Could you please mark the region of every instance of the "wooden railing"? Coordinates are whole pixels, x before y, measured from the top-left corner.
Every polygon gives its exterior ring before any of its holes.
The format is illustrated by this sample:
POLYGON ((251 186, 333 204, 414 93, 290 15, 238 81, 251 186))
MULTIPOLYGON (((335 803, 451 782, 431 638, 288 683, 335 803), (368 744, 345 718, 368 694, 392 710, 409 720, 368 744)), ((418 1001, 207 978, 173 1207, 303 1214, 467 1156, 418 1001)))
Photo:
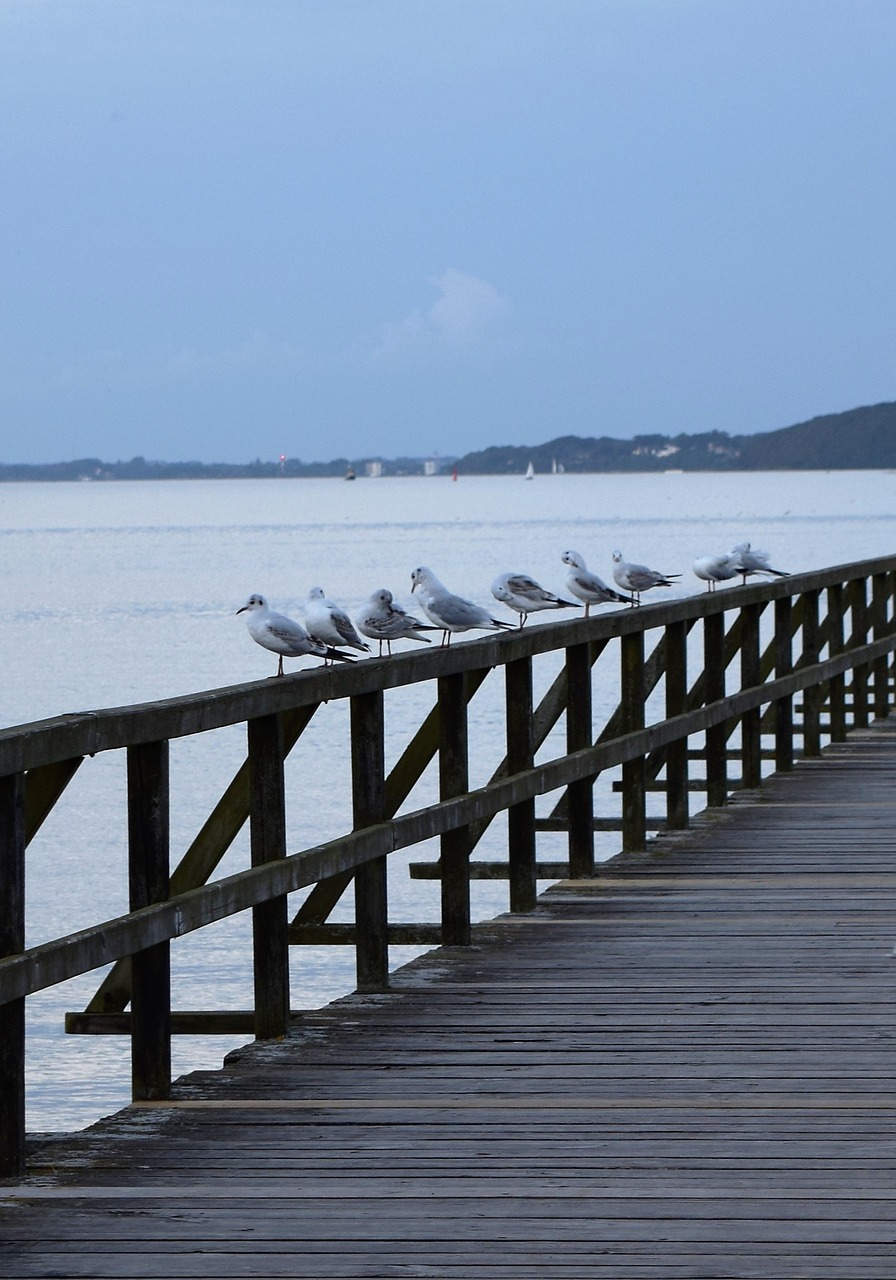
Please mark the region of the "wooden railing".
POLYGON ((288 947, 333 942, 355 946, 358 989, 387 987, 389 943, 468 944, 471 936, 470 881, 476 877, 507 877, 511 911, 532 910, 538 878, 594 876, 594 831, 620 830, 622 850, 643 850, 650 827, 686 828, 693 790, 718 807, 735 787, 760 787, 764 759, 787 771, 797 755, 817 756, 826 742, 888 714, 892 699, 896 556, 474 640, 142 705, 61 717, 0 732, 0 1173, 13 1176, 25 1168, 24 1004, 28 995, 112 963, 87 1010, 66 1016, 67 1031, 131 1035, 133 1098, 164 1099, 170 1091, 172 1033, 234 1031, 269 1039, 284 1035, 290 1018, 288 947), (25 849, 87 756, 117 749, 126 751, 130 911, 34 948, 25 948, 25 849), (349 699, 353 829, 336 839, 288 854, 284 801, 286 759, 322 703, 349 699), (171 940, 247 909, 253 914, 254 1008, 251 1012, 172 1012, 169 969, 171 940), (247 757, 173 872, 169 873, 168 776, 170 740, 246 722, 247 757), (440 860, 411 866, 412 875, 440 878, 442 911, 436 924, 389 921, 386 872, 388 855, 439 836, 440 860), (506 748, 486 786, 469 787, 468 718, 474 695, 489 675, 500 669, 505 685, 506 748), (385 768, 384 701, 390 690, 435 680, 436 702, 389 773, 385 768), (592 710, 595 665, 619 653, 618 703, 599 728, 592 710), (508 860, 477 864, 470 856, 491 820, 507 811, 508 860), (248 818, 252 866, 218 880, 213 873, 248 818), (411 790, 437 755, 440 799, 427 807, 401 812, 411 790), (569 860, 545 863, 536 859, 537 831, 566 831, 569 860), (618 814, 595 815, 595 781, 613 770, 622 802, 618 814), (533 663, 550 655, 563 666, 537 707, 533 699, 533 663), (566 752, 548 760, 537 758, 549 735, 565 716, 566 752), (328 924, 330 913, 353 882, 354 924, 328 924), (549 817, 536 818, 536 796, 560 794, 549 817), (292 921, 286 895, 312 887, 292 921), (664 794, 664 815, 648 815, 650 791, 664 794))

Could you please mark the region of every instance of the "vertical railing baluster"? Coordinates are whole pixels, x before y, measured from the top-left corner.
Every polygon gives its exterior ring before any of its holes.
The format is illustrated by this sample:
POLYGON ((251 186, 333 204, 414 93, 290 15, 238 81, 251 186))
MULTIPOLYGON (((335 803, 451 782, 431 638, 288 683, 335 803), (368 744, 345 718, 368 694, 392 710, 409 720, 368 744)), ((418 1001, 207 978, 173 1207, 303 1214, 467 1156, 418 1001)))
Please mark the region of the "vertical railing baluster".
MULTIPOLYGON (((621 700, 623 733, 632 733, 644 728, 646 694, 643 631, 639 630, 623 636, 621 640, 621 700)), ((642 754, 622 764, 622 847, 624 851, 638 851, 646 848, 646 760, 642 754)))
MULTIPOLYGON (((888 604, 888 573, 878 573, 873 575, 872 586, 873 637, 876 641, 884 639, 889 633, 887 614, 888 604)), ((873 664, 873 702, 875 719, 886 719, 889 714, 889 696, 887 660, 885 656, 875 660, 873 664)))
MULTIPOLYGON (((506 663, 505 671, 507 769, 509 775, 532 768, 534 761, 532 672, 532 658, 526 657, 506 663)), ((535 798, 531 797, 509 807, 508 812, 509 884, 509 904, 511 912, 526 912, 534 909, 537 896, 536 859, 535 798)))
MULTIPOLYGON (((385 785, 384 702, 382 690, 351 697, 351 730, 353 797, 353 821, 356 830, 382 822, 385 816, 385 785)), ((354 880, 355 900, 357 988, 361 991, 385 990, 388 986, 388 927, 387 858, 381 857, 365 863, 356 870, 354 880)))
MULTIPOLYGON (((774 607, 775 631, 775 674, 778 678, 790 675, 793 669, 792 625, 793 619, 792 596, 785 596, 776 600, 774 607)), ((793 717, 793 696, 789 695, 775 700, 775 768, 779 771, 791 771, 794 766, 793 717)))
MULTIPOLYGON (((751 603, 741 609, 741 689, 753 688, 761 684, 760 655, 760 605, 751 603)), ((742 787, 750 789, 758 788, 761 784, 761 708, 757 707, 744 713, 741 719, 742 787)))
MULTIPOLYGON (((683 714, 688 710, 687 654, 687 623, 682 621, 668 624, 665 629, 665 713, 668 719, 683 714)), ((671 829, 685 829, 689 824, 689 800, 688 739, 682 738, 668 745, 666 757, 666 824, 671 829)))
MULTIPOLYGON (((889 572, 885 575, 887 583, 885 595, 885 613, 884 617, 887 636, 891 635, 896 625, 896 572, 889 572)), ((891 652, 886 661, 886 682, 888 706, 893 704, 894 696, 894 687, 896 687, 896 653, 891 652)))
MULTIPOLYGON (((283 734, 281 717, 273 714, 248 720, 247 728, 250 802, 250 849, 252 866, 259 866, 286 857, 286 823, 283 734)), ((290 1007, 288 921, 288 899, 284 894, 252 908, 255 1018, 256 1039, 282 1038, 288 1030, 290 1007)))
MULTIPOLYGON (((169 892, 169 744, 163 740, 131 746, 127 750, 129 886, 130 907, 132 911, 166 900, 169 892)), ((164 941, 134 954, 132 960, 131 1028, 132 1092, 133 1100, 162 1099, 169 1097, 171 1080, 171 1019, 170 942, 164 941)))
MULTIPOLYGON (((840 654, 844 651, 844 601, 842 584, 835 584, 827 588, 828 653, 832 658, 840 654)), ((830 733, 832 742, 842 742, 846 740, 847 734, 846 704, 845 691, 846 687, 845 674, 832 676, 829 685, 829 703, 830 733)))
MULTIPOLYGON (((818 662, 820 653, 819 602, 820 590, 810 590, 803 594, 803 618, 801 630, 802 650, 799 663, 800 667, 810 666, 818 662)), ((820 728, 820 710, 822 691, 817 683, 803 690, 803 755, 808 758, 815 758, 821 755, 820 728)))
MULTIPOLYGON (((438 678, 439 732, 439 787, 442 800, 465 794, 469 789, 468 708, 464 675, 459 673, 438 678)), ((444 945, 468 946, 471 939, 471 924, 469 859, 472 847, 470 828, 465 826, 444 833, 440 838, 442 938, 444 945)))
MULTIPOLYGON (((25 948, 25 774, 17 773, 0 778, 0 945, 0 957, 22 953, 25 948)), ((16 1177, 25 1172, 25 998, 19 998, 0 1006, 0 1177, 16 1177)))
MULTIPOLYGON (((565 668, 567 684, 566 733, 567 752, 571 753, 588 748, 592 745, 593 726, 592 717, 592 683, 590 645, 587 642, 567 647, 565 668)), ((571 878, 591 878, 594 872, 594 777, 587 777, 570 785, 567 790, 568 844, 569 874, 571 878)))
MULTIPOLYGON (((866 578, 855 578, 849 582, 849 600, 852 626, 850 644, 856 647, 866 644, 868 636, 868 618, 866 578)), ((853 707, 853 725, 858 728, 866 728, 869 723, 869 701, 868 697, 869 667, 867 662, 853 668, 852 679, 853 707)))
MULTIPOLYGON (((704 683, 706 704, 724 702, 726 695, 725 619, 723 611, 706 614, 703 627, 704 657, 704 683)), ((728 788, 727 759, 727 723, 723 720, 705 731, 707 795, 707 806, 718 807, 727 804, 728 788)))

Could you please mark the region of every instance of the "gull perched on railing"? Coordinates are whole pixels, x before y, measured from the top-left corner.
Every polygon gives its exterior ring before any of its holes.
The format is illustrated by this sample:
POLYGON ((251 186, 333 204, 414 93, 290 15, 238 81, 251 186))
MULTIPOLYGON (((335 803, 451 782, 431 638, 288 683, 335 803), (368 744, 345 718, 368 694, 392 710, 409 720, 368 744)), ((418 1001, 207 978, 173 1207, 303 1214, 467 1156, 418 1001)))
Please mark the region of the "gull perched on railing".
POLYGON ((305 624, 311 636, 329 646, 345 645, 366 652, 370 652, 370 646, 360 638, 347 613, 339 606, 326 597, 322 588, 318 586, 312 588, 304 607, 305 624))
POLYGON ((569 568, 566 580, 567 589, 585 604, 585 617, 589 617, 590 605, 595 604, 617 602, 631 604, 635 603, 631 597, 622 595, 606 584, 599 576, 588 570, 584 559, 577 551, 567 550, 561 554, 561 559, 569 568))
POLYGON ((741 571, 738 564, 737 553, 733 551, 698 558, 693 564, 693 571, 696 576, 707 582, 708 591, 714 591, 718 582, 729 580, 738 576, 741 571))
POLYGON ((530 613, 545 610, 553 610, 570 607, 579 607, 578 603, 564 600, 551 593, 526 574, 509 572, 499 575, 492 584, 491 591, 497 600, 520 614, 519 628, 522 629, 530 613))
POLYGON ((310 655, 330 660, 353 661, 350 656, 312 637, 303 625, 282 614, 272 611, 263 595, 254 593, 236 613, 248 612, 247 625, 251 638, 261 646, 279 655, 277 676, 283 676, 283 658, 310 655))
POLYGON ((426 615, 435 626, 443 631, 441 646, 449 645, 452 633, 473 629, 513 629, 511 624, 492 618, 486 609, 450 592, 427 567, 421 566, 414 570, 411 575, 412 591, 420 590, 421 607, 426 615))
POLYGON ((429 638, 418 633, 422 631, 435 631, 441 628, 424 623, 394 603, 391 591, 381 588, 373 592, 356 616, 358 631, 379 643, 379 656, 382 656, 383 644, 387 645, 387 654, 392 655, 391 644, 393 640, 407 638, 431 644, 429 638))
POLYGON ((748 576, 758 572, 775 576, 789 576, 789 573, 772 567, 769 562, 769 553, 751 549, 750 542, 743 542, 732 548, 731 555, 737 559, 737 572, 741 574, 745 585, 748 576))
POLYGON ((633 593, 634 599, 632 603, 639 604, 641 592, 660 586, 669 588, 682 575, 663 573, 649 568, 645 565, 626 562, 620 550, 615 550, 612 557, 614 563, 613 574, 615 582, 624 589, 633 593))

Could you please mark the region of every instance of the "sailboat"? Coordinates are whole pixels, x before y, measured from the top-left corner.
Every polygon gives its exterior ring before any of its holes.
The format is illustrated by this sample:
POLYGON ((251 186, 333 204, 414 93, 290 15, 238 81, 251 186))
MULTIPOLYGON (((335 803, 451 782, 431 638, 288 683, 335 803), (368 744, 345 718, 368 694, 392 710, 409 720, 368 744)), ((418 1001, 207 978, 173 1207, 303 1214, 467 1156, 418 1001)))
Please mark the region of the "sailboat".
POLYGON ((535 477, 534 463, 530 460, 527 467, 524 479, 531 480, 535 477))

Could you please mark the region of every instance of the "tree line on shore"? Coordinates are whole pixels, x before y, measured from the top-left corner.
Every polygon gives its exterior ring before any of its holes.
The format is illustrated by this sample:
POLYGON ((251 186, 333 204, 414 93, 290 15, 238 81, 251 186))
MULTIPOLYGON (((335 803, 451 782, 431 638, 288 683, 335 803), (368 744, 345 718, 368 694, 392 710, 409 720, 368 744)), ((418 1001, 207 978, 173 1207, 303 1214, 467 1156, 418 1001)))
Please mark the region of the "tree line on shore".
POLYGON ((242 464, 149 461, 142 457, 110 463, 93 457, 46 464, 0 464, 0 481, 106 480, 334 477, 381 475, 464 474, 523 474, 531 461, 536 472, 612 472, 885 469, 896 468, 896 401, 823 416, 786 428, 763 433, 734 435, 718 431, 670 436, 659 433, 637 435, 633 438, 561 436, 540 445, 493 446, 458 458, 338 458, 325 462, 304 462, 294 457, 242 464))

